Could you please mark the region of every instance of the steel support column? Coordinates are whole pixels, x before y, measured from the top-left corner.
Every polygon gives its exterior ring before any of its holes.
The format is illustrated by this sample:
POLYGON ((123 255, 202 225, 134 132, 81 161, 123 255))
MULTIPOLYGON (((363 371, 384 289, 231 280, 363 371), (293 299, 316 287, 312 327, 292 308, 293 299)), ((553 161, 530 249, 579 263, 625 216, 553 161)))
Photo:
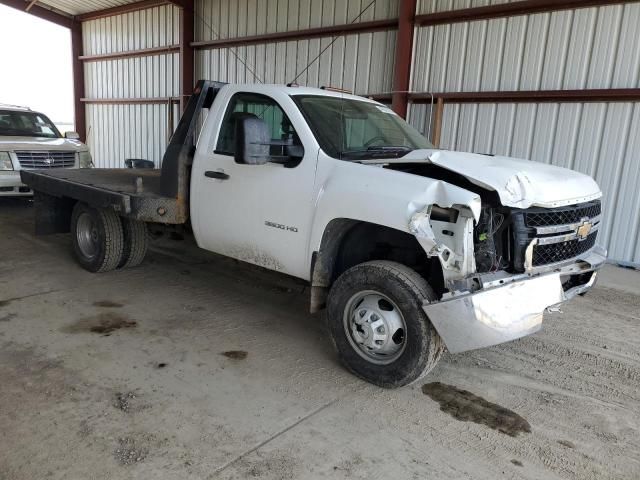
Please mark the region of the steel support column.
POLYGON ((396 40, 396 49, 394 75, 392 102, 392 107, 395 112, 402 117, 406 119, 408 102, 408 92, 410 88, 410 81, 413 45, 414 24, 416 7, 416 0, 401 0, 399 11, 398 28, 396 40))
POLYGON ((72 68, 73 74, 74 122, 76 130, 80 136, 81 141, 86 142, 86 112, 85 107, 81 100, 85 95, 85 89, 84 66, 80 58, 83 52, 82 24, 79 22, 74 22, 70 29, 71 37, 72 68))
POLYGON ((194 39, 194 4, 193 0, 183 0, 180 12, 179 38, 180 62, 180 96, 181 102, 180 107, 183 112, 195 85, 194 76, 194 50, 192 46, 194 39))

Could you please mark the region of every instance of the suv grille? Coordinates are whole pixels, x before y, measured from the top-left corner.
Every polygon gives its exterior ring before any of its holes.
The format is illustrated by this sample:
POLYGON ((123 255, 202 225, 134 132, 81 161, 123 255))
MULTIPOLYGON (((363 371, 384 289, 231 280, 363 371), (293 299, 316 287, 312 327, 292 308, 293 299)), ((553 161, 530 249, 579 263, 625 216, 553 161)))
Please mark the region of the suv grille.
POLYGON ((20 163, 21 167, 25 169, 54 168, 71 168, 75 166, 76 159, 76 155, 74 151, 16 151, 15 153, 20 163))

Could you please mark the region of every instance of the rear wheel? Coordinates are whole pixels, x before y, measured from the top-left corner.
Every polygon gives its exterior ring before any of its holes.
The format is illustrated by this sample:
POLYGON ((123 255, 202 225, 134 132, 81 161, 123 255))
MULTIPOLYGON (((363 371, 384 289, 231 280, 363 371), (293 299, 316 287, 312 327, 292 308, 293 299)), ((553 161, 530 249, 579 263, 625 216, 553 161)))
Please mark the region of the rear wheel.
POLYGON ((113 210, 105 208, 94 208, 79 202, 74 207, 71 220, 71 229, 74 253, 77 260, 83 268, 94 273, 110 271, 117 267, 122 257, 123 245, 123 236, 122 225, 119 217, 113 210))
POLYGON ((341 362, 354 374, 379 386, 391 388, 406 385, 426 375, 436 364, 443 350, 443 343, 422 309, 422 303, 438 300, 436 295, 426 281, 410 268, 398 263, 387 261, 373 261, 357 265, 343 273, 332 286, 329 296, 327 312, 329 328, 341 362))
POLYGON ((123 233, 123 250, 122 257, 117 268, 125 268, 134 267, 140 264, 143 260, 146 254, 148 246, 148 235, 146 223, 128 218, 121 217, 123 233))

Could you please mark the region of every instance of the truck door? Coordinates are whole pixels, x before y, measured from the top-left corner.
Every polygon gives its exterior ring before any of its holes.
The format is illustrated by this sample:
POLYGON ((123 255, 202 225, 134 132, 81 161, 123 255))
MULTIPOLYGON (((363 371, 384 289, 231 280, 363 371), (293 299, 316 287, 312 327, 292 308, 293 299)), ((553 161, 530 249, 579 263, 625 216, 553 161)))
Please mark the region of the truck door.
POLYGON ((194 232, 201 248, 308 280, 307 249, 313 206, 312 198, 318 150, 304 146, 290 119, 292 113, 299 116, 299 112, 290 110, 288 115, 284 108, 272 97, 251 92, 240 92, 232 95, 227 103, 219 128, 213 128, 206 146, 200 142, 192 172, 191 209, 194 218, 194 232), (234 159, 236 119, 252 114, 267 123, 273 140, 284 140, 303 147, 304 154, 296 166, 271 163, 260 165, 237 164, 234 159), (208 148, 204 154, 201 148, 208 148))

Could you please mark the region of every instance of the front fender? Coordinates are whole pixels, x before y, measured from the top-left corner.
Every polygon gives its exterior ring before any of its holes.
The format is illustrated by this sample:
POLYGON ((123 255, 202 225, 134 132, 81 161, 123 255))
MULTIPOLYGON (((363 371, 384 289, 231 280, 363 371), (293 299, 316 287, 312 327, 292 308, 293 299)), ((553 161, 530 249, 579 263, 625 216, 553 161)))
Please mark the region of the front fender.
POLYGON ((357 223, 364 222, 401 231, 415 236, 427 255, 438 256, 446 278, 462 277, 474 268, 472 229, 480 214, 480 196, 446 182, 377 167, 334 160, 319 162, 318 182, 309 248, 309 256, 311 288, 311 312, 317 311, 323 306, 332 277, 332 267, 338 247, 347 231, 357 223), (441 232, 450 225, 443 222, 434 222, 430 217, 431 208, 435 205, 444 208, 456 207, 461 213, 459 220, 453 226, 454 233, 461 241, 453 242, 441 232), (440 230, 433 232, 431 223, 442 224, 440 230))
POLYGON ((479 195, 446 182, 370 165, 366 165, 327 158, 320 160, 316 185, 315 210, 308 254, 309 262, 314 251, 319 251, 323 235, 330 222, 340 218, 367 222, 380 225, 416 235, 421 235, 410 224, 416 213, 426 211, 428 207, 435 205, 444 208, 455 206, 466 207, 477 222, 479 217, 481 204, 479 195))

